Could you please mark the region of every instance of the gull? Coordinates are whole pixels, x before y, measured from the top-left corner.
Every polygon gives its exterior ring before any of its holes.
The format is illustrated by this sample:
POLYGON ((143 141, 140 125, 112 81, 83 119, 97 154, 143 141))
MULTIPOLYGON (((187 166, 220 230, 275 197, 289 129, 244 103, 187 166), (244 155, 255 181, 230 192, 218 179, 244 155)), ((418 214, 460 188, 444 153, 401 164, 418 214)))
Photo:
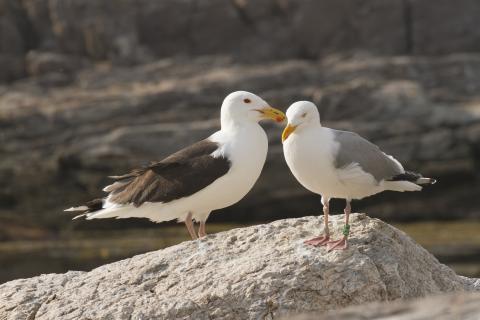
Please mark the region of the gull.
POLYGON ((288 123, 282 134, 283 152, 288 166, 293 174, 300 184, 310 191, 320 195, 323 206, 324 220, 324 230, 323 235, 304 242, 315 246, 326 245, 329 251, 336 249, 346 249, 348 237, 350 233, 349 216, 351 212, 351 200, 360 199, 388 190, 403 192, 408 191, 420 191, 423 185, 434 184, 436 180, 424 177, 420 174, 405 170, 399 161, 381 151, 379 147, 353 132, 330 129, 321 125, 318 109, 311 101, 299 101, 291 105, 286 112, 288 123), (333 198, 346 199, 345 214, 345 224, 342 232, 344 236, 338 240, 331 241, 328 224, 329 210, 329 201, 333 198))
POLYGON ((266 118, 280 123, 285 120, 285 115, 254 94, 244 91, 230 93, 223 101, 220 112, 221 129, 205 139, 195 143, 161 160, 119 176, 111 176, 116 181, 102 190, 109 194, 104 198, 92 200, 84 205, 64 210, 81 212, 74 219, 83 216, 87 219, 120 218, 147 218, 154 222, 161 222, 175 219, 179 222, 184 222, 192 239, 197 239, 194 222, 199 222, 198 237, 206 236, 205 224, 211 212, 234 204, 243 198, 253 186, 260 174, 266 159, 268 147, 267 135, 258 122, 266 118))

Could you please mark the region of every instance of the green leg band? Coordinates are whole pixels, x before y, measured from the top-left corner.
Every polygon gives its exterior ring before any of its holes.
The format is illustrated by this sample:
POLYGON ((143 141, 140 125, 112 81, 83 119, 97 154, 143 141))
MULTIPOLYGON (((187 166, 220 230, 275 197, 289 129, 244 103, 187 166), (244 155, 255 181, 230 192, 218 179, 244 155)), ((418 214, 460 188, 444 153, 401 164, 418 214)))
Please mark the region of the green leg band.
POLYGON ((343 229, 343 232, 342 232, 345 237, 347 237, 349 235, 350 229, 350 225, 348 224, 346 224, 343 229))

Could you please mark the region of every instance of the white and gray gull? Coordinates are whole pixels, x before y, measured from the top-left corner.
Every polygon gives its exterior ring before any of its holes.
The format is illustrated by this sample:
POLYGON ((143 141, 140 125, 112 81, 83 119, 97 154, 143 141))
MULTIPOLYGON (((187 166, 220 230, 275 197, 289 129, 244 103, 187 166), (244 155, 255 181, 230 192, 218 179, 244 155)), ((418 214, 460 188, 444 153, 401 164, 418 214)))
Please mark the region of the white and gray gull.
POLYGON ((320 195, 322 199, 325 226, 323 234, 305 242, 315 246, 326 245, 329 250, 347 248, 347 240, 350 232, 349 217, 351 210, 350 200, 364 198, 386 190, 399 191, 418 191, 422 189, 422 185, 436 183, 434 179, 424 177, 420 174, 405 170, 399 161, 381 151, 379 147, 363 138, 356 133, 331 129, 321 125, 318 109, 312 102, 300 101, 291 105, 286 112, 288 123, 282 134, 284 156, 291 171, 297 180, 307 189, 320 195), (330 198, 340 198, 346 200, 345 215, 345 225, 343 231, 343 238, 331 242, 328 225, 329 203, 330 198))
POLYGON ((206 235, 205 224, 211 212, 232 205, 242 199, 253 186, 260 174, 267 156, 268 144, 266 133, 258 123, 261 119, 269 119, 279 122, 285 121, 285 115, 280 111, 269 106, 263 99, 249 92, 240 91, 232 93, 225 98, 221 107, 221 129, 207 138, 185 148, 160 161, 132 171, 124 175, 111 177, 116 181, 102 190, 109 193, 105 198, 93 200, 82 206, 71 208, 65 211, 78 211, 88 219, 113 218, 147 218, 156 223, 176 219, 180 222, 184 222, 192 238, 197 239, 193 220, 200 223, 198 235, 201 237, 206 235))

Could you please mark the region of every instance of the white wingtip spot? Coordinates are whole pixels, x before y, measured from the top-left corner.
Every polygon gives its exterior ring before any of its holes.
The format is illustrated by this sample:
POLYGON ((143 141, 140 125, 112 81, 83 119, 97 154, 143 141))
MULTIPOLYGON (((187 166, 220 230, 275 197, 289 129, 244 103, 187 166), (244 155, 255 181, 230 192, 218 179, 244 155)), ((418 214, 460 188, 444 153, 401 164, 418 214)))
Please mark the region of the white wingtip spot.
POLYGON ((111 190, 111 188, 113 185, 114 184, 110 185, 107 186, 102 189, 102 191, 106 192, 110 192, 111 190))
POLYGON ((77 207, 73 207, 63 210, 66 212, 79 211, 88 210, 88 207, 86 206, 81 206, 77 207))
POLYGON ((432 184, 432 185, 436 183, 437 182, 436 179, 428 178, 421 177, 423 178, 419 178, 416 182, 418 184, 432 184))

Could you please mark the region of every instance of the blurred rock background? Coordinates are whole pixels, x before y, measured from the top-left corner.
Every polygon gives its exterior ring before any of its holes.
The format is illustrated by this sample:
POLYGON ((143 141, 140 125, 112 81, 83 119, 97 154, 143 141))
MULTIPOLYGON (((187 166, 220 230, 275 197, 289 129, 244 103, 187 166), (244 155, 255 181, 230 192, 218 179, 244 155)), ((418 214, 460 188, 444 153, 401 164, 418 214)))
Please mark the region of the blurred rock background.
MULTIPOLYGON (((262 96, 273 105, 285 110, 292 101, 303 99, 314 101, 320 109, 323 124, 336 128, 353 130, 378 144, 386 152, 395 156, 408 168, 439 179, 438 183, 420 193, 386 193, 354 203, 354 209, 391 222, 462 220, 463 226, 478 223, 480 184, 480 2, 473 0, 196 0, 0 0, 0 241, 3 263, 18 273, 5 275, 1 280, 33 273, 19 267, 18 261, 32 255, 28 245, 36 242, 38 252, 48 252, 37 241, 48 241, 53 255, 61 260, 54 268, 49 260, 34 272, 92 267, 92 257, 88 253, 74 264, 57 248, 58 241, 69 241, 84 231, 82 238, 91 240, 93 232, 122 230, 128 228, 162 228, 142 220, 71 222, 70 216, 61 213, 64 208, 101 195, 101 188, 110 181, 105 177, 163 157, 180 148, 205 137, 218 128, 219 107, 224 96, 235 90, 249 90, 262 96)), ((212 222, 245 224, 320 213, 319 198, 309 193, 294 180, 285 164, 281 150, 280 127, 265 123, 272 144, 263 174, 250 194, 238 204, 211 215, 212 222)), ((463 241, 452 243, 449 239, 451 223, 435 222, 418 233, 428 230, 434 238, 443 231, 446 236, 432 247, 463 254, 461 258, 473 265, 473 274, 480 274, 480 241, 474 232, 465 232, 463 241)), ((150 249, 143 242, 129 252, 111 252, 115 245, 110 243, 104 251, 90 241, 88 247, 100 250, 94 255, 102 261, 150 249)), ((334 212, 341 213, 343 202, 334 202, 334 212)))

